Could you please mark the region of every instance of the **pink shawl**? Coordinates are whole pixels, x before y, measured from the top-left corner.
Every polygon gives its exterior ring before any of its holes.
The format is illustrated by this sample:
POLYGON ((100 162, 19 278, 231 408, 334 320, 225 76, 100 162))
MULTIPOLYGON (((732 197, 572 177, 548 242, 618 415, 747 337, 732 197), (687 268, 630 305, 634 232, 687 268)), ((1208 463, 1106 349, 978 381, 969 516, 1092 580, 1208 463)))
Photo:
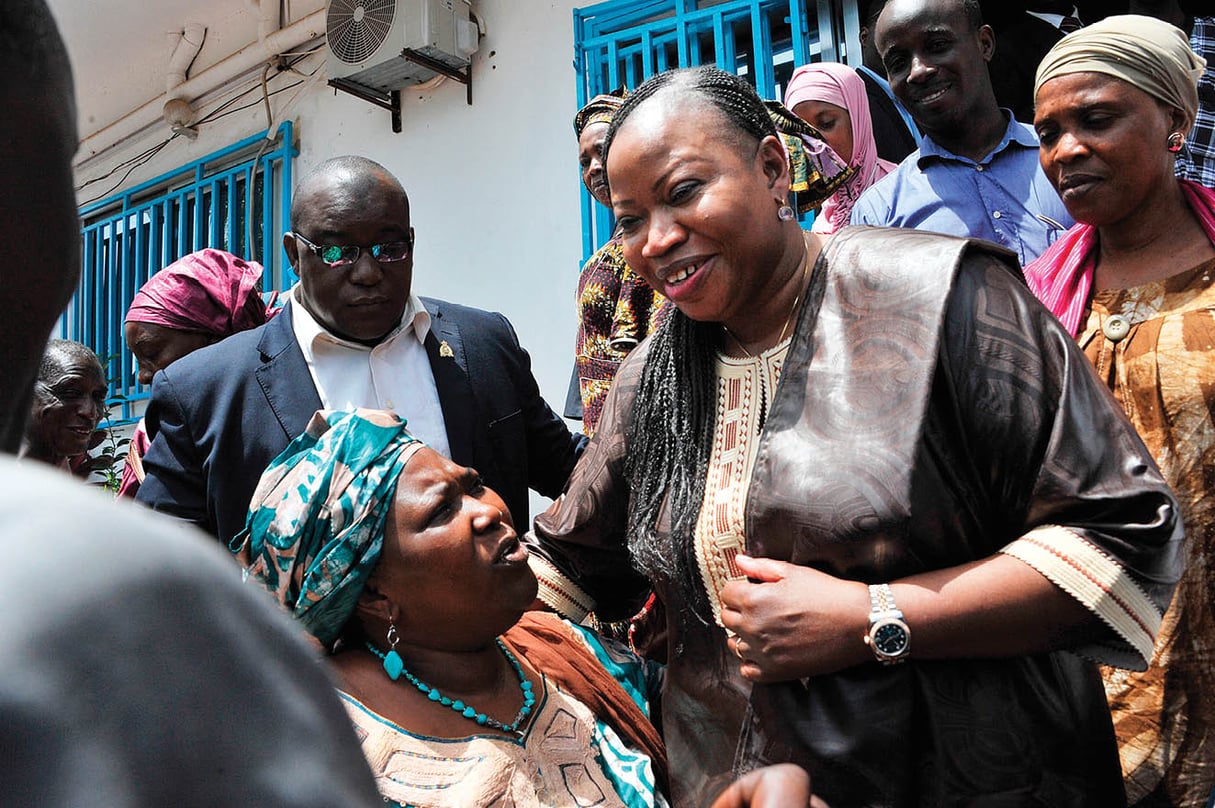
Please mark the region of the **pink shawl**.
MULTIPOLYGON (((1069 230, 1035 260, 1025 267, 1025 276, 1032 291, 1061 322, 1073 336, 1077 335, 1082 325, 1081 320, 1089 302, 1098 251, 1097 228, 1080 222, 1069 230)), ((1179 180, 1186 200, 1195 214, 1210 240, 1215 244, 1215 192, 1189 180, 1179 180)))
POLYGON ((805 101, 820 101, 836 105, 848 111, 851 119, 852 137, 852 152, 850 164, 855 170, 853 175, 826 201, 813 226, 813 231, 831 233, 848 224, 852 207, 866 189, 895 168, 895 164, 878 158, 864 81, 851 67, 837 63, 813 63, 796 68, 786 89, 784 105, 791 110, 798 104, 805 101))
POLYGON ((181 331, 205 333, 221 338, 266 323, 269 313, 260 293, 263 266, 220 250, 208 248, 187 255, 154 274, 135 295, 124 321, 150 323, 181 331))

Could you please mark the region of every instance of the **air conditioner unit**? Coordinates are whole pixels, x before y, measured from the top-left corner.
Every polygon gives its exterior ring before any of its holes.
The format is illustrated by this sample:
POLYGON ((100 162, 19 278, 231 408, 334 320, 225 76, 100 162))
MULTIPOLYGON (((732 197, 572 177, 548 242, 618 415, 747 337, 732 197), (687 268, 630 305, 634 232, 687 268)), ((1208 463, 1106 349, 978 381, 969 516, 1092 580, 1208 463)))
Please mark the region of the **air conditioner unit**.
POLYGON ((330 0, 326 20, 329 53, 327 61, 328 76, 382 93, 387 93, 433 77, 439 73, 435 65, 455 72, 465 69, 478 44, 478 28, 472 20, 469 0, 330 0))

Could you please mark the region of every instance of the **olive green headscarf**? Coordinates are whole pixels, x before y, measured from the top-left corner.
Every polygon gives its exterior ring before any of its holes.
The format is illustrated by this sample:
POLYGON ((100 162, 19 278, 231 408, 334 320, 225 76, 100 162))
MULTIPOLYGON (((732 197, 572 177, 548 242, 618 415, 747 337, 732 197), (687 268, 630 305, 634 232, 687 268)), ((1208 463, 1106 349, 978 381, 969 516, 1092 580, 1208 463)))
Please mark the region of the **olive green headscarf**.
POLYGON ((1205 60, 1193 52, 1184 33, 1173 25, 1151 17, 1136 15, 1119 15, 1110 17, 1065 36, 1045 56, 1037 71, 1034 92, 1036 96, 1042 85, 1053 78, 1074 73, 1091 72, 1112 76, 1127 82, 1166 104, 1185 111, 1192 121, 1198 108, 1197 83, 1206 65, 1205 60))

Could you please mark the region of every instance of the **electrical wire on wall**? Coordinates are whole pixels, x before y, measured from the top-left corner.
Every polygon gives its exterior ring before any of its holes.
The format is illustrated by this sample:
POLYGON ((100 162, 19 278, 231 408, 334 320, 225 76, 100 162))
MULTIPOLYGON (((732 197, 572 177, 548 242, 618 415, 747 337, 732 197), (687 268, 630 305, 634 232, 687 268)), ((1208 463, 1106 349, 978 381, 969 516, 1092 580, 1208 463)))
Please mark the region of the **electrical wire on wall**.
MULTIPOLYGON (((304 51, 280 56, 293 58, 281 67, 280 71, 272 76, 263 71, 263 80, 223 101, 195 121, 194 127, 210 123, 259 105, 265 105, 269 125, 273 123, 269 100, 273 96, 302 86, 324 66, 319 66, 310 73, 305 73, 296 66, 308 57, 318 53, 323 46, 304 51), (303 78, 273 89, 269 89, 269 83, 288 72, 303 78), (233 106, 254 93, 258 93, 258 97, 239 106, 233 106)), ((125 184, 135 170, 148 163, 181 133, 174 133, 140 153, 117 164, 105 173, 79 184, 76 188, 77 193, 126 169, 119 180, 102 193, 81 203, 82 207, 106 198, 125 184)), ((254 175, 256 172, 256 162, 265 151, 265 145, 255 159, 254 175)), ((267 63, 267 69, 273 69, 274 60, 267 63)))

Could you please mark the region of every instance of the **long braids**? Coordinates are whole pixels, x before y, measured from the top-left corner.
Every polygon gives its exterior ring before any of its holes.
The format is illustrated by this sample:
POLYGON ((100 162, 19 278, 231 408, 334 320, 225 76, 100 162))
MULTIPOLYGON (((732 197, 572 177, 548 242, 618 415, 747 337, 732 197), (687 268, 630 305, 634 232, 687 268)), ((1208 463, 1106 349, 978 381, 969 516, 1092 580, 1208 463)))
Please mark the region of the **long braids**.
MULTIPOLYGON (((624 468, 631 488, 627 542, 635 565, 651 579, 666 579, 677 588, 694 616, 706 624, 712 617, 695 558, 695 528, 703 501, 717 414, 717 382, 715 360, 719 332, 715 323, 696 322, 674 309, 650 339, 649 354, 639 382, 632 419, 626 435, 629 449, 624 468), (660 529, 659 518, 667 502, 669 523, 660 529)), ((641 84, 615 114, 604 143, 604 160, 609 162, 611 144, 620 127, 641 104, 664 90, 697 96, 723 113, 733 126, 741 149, 778 132, 763 102, 745 80, 714 68, 702 67, 661 73, 641 84)))

